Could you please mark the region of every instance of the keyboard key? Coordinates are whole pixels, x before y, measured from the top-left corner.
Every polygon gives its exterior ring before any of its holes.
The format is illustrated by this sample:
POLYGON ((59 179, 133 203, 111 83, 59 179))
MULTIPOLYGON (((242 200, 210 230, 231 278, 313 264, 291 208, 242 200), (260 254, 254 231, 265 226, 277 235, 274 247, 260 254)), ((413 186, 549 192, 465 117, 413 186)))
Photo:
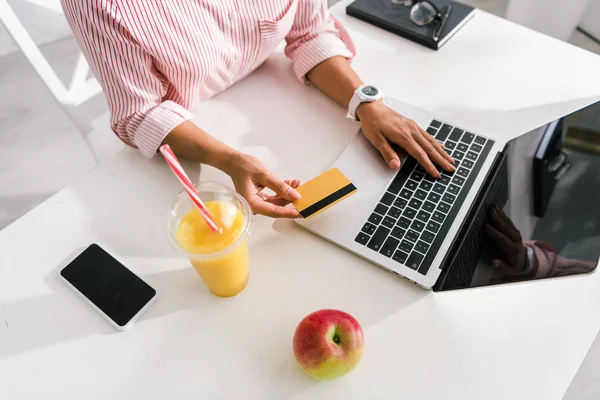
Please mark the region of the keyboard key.
POLYGON ((407 204, 407 200, 399 197, 393 202, 394 206, 400 208, 398 209, 403 209, 407 204))
POLYGON ((423 254, 426 254, 429 248, 429 245, 423 241, 421 240, 416 244, 415 249, 415 250, 423 254))
POLYGON ((419 233, 418 233, 413 230, 408 230, 405 235, 405 238, 413 242, 417 242, 417 241, 419 238, 419 233))
POLYGON ((464 152, 468 151, 469 147, 469 146, 464 143, 459 143, 457 146, 457 150, 464 152))
POLYGON ((451 136, 450 134, 449 140, 455 141, 455 142, 459 140, 463 134, 464 131, 460 129, 456 128, 453 129, 451 136))
POLYGON ((379 252, 389 258, 393 255, 396 249, 396 248, 400 242, 398 239, 392 237, 388 237, 388 238, 383 246, 379 252))
POLYGON ((362 232, 372 235, 375 231, 376 227, 373 224, 366 222, 362 229, 362 232))
POLYGON ((452 129, 452 127, 448 125, 444 124, 439 130, 436 136, 435 136, 437 140, 441 141, 445 141, 452 129))
POLYGON ((472 161, 468 160, 464 159, 466 160, 463 160, 461 165, 464 167, 468 168, 472 168, 474 164, 472 161))
POLYGON ((471 150, 477 153, 481 152, 482 148, 483 147, 477 144, 472 144, 471 146, 471 150))
POLYGON ((450 182, 450 177, 446 175, 442 174, 441 178, 437 181, 440 183, 446 185, 450 182))
POLYGON ((376 206, 374 211, 379 214, 384 215, 387 213, 388 209, 388 207, 380 203, 376 206))
POLYGON ((389 206, 394 202, 395 196, 392 194, 386 192, 383 197, 382 196, 381 203, 382 203, 388 206, 389 206))
POLYGON ((448 188, 447 192, 454 195, 458 195, 460 188, 457 186, 453 184, 451 184, 448 188))
POLYGON ((431 127, 438 128, 441 126, 441 122, 437 121, 438 120, 433 120, 430 125, 431 127))
POLYGON ((426 181, 422 181, 419 187, 424 190, 427 191, 428 191, 432 188, 433 184, 430 182, 426 181))
POLYGON ((417 219, 423 222, 424 222, 428 221, 431 215, 431 214, 428 213, 424 211, 420 211, 417 216, 417 219))
POLYGON ((438 210, 444 213, 448 213, 450 209, 450 205, 446 203, 442 202, 440 202, 437 207, 437 211, 438 210))
POLYGON ((471 151, 470 151, 466 154, 466 158, 472 161, 475 161, 477 158, 477 154, 471 151))
POLYGON ((419 182, 424 178, 424 174, 422 174, 418 172, 413 172, 410 177, 412 179, 418 182, 419 182))
MULTIPOLYGON (((442 176, 446 176, 451 177, 454 175, 454 171, 450 171, 442 170, 441 173, 442 176)), ((456 159, 455 162, 455 166, 458 165, 459 162, 456 159)))
POLYGON ((417 187, 418 185, 418 183, 412 180, 408 180, 405 185, 405 188, 409 189, 414 191, 417 187))
POLYGON ((403 264, 406 260, 408 258, 408 254, 399 250, 394 253, 393 260, 403 264))
POLYGON ((382 225, 386 226, 389 228, 393 228, 396 223, 396 219, 393 218, 389 216, 386 216, 383 220, 382 225))
POLYGON ((465 178, 468 177, 470 171, 465 168, 461 167, 456 171, 457 175, 458 175, 465 178))
POLYGON ((464 184, 465 180, 464 178, 457 176, 456 176, 452 179, 452 183, 456 184, 457 185, 462 186, 464 184))
POLYGON ((355 239, 356 242, 362 245, 366 245, 371 237, 361 231, 355 239))
POLYGON ((483 146, 486 142, 486 139, 482 137, 478 136, 476 136, 474 141, 478 144, 483 146))
POLYGON ((451 156, 453 156, 451 157, 457 160, 462 160, 463 156, 464 158, 464 153, 461 152, 457 150, 453 151, 453 152, 451 156))
POLYGON ((399 249, 407 253, 410 253, 411 249, 412 251, 413 244, 410 242, 406 240, 403 240, 400 245, 399 249))
POLYGON ((407 218, 412 219, 415 217, 417 212, 413 209, 409 207, 408 207, 404 210, 403 215, 403 216, 407 218))
POLYGON ((428 201, 426 201, 423 205, 423 210, 430 212, 433 212, 435 208, 435 204, 428 201))
POLYGON ((409 206, 413 208, 418 210, 421 206, 423 202, 421 200, 415 199, 414 198, 409 202, 409 206))
POLYGON ((399 221, 397 223, 398 226, 404 228, 404 229, 408 229, 410 225, 411 221, 410 219, 403 217, 401 217, 399 221))
POLYGON ((383 226, 379 226, 370 241, 368 242, 367 247, 368 247, 373 250, 378 251, 379 251, 385 240, 389 234, 391 230, 383 226))
POLYGON ((442 197, 438 194, 432 192, 428 195, 427 199, 435 203, 437 203, 441 198, 442 197))
POLYGON ((473 140, 475 136, 474 134, 467 132, 462 136, 461 141, 465 143, 470 144, 473 140))
POLYGON ((415 169, 415 171, 420 173, 424 175, 426 175, 426 171, 423 166, 419 164, 415 169))
POLYGON ((426 130, 430 135, 435 136, 438 130, 432 127, 428 127, 426 130))
POLYGON ((417 252, 412 252, 407 260, 406 265, 410 268, 414 270, 417 270, 423 260, 424 256, 421 254, 417 252))
POLYGON ((441 225, 440 224, 436 222, 431 220, 432 221, 429 221, 426 227, 427 227, 427 229, 435 233, 437 233, 439 230, 441 225))
POLYGON ((399 218, 401 214, 401 210, 399 208, 395 207, 391 207, 388 212, 388 216, 389 214, 392 218, 397 219, 399 218))
POLYGON ((372 213, 368 220, 368 221, 372 223, 372 224, 379 225, 379 224, 383 218, 383 217, 377 214, 373 213, 372 213))
POLYGON ((457 197, 448 193, 446 193, 442 198, 443 201, 448 203, 452 204, 456 198, 457 197))
MULTIPOLYGON (((394 194, 398 194, 407 179, 408 175, 406 171, 410 171, 406 164, 404 169, 399 171, 394 178, 388 189, 388 191, 394 194)), ((407 161, 409 168, 412 162, 412 164, 416 163, 413 158, 412 160, 407 161)))
POLYGON ((437 222, 441 224, 444 220, 445 219, 445 215, 443 213, 436 211, 435 211, 432 216, 432 220, 437 222))
POLYGON ((391 235, 399 239, 402 239, 406 231, 397 226, 392 229, 391 235))
POLYGON ((414 197, 420 200, 424 200, 426 197, 427 196, 427 192, 424 191, 419 189, 415 194, 415 196, 414 197))
POLYGON ((425 230, 425 231, 421 233, 421 239, 428 243, 432 243, 435 237, 435 235, 429 231, 425 230))
POLYGON ((438 194, 443 194, 445 190, 445 187, 441 184, 440 183, 436 183, 432 190, 432 192, 434 192, 438 194))
POLYGON ((428 174, 427 174, 424 179, 425 180, 429 182, 435 182, 436 180, 437 179, 432 176, 428 174))
POLYGON ((414 220, 411 225, 411 228, 419 232, 423 230, 425 226, 425 223, 421 221, 417 220, 414 220))
POLYGON ((400 194, 399 196, 403 198, 409 200, 412 196, 413 191, 412 193, 410 190, 404 189, 400 192, 400 194))
POLYGON ((444 143, 444 147, 448 150, 452 150, 455 149, 456 145, 456 143, 448 140, 444 143))

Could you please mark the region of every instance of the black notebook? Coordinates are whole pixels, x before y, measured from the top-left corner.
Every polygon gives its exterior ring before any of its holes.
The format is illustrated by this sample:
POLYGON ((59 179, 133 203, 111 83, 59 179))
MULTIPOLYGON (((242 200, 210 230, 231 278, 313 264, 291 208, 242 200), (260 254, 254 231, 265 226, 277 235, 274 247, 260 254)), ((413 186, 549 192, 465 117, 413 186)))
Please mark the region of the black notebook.
POLYGON ((433 38, 435 30, 438 26, 439 20, 425 26, 417 26, 410 18, 411 7, 395 3, 390 0, 356 0, 348 6, 346 10, 347 14, 379 27, 436 50, 445 44, 455 33, 459 31, 474 14, 474 8, 455 1, 445 0, 431 0, 441 10, 451 3, 451 11, 437 42, 433 38))

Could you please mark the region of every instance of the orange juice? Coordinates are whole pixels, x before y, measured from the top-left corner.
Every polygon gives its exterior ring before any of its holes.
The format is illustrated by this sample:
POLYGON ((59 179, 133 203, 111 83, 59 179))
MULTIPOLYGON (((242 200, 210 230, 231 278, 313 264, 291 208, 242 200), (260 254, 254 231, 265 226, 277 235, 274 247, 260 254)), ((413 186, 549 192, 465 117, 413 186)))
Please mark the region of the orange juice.
POLYGON ((216 223, 220 228, 220 232, 212 232, 195 207, 182 216, 177 226, 176 239, 180 246, 190 255, 192 264, 204 282, 213 293, 219 296, 227 297, 236 295, 246 287, 249 275, 248 248, 247 238, 245 237, 246 217, 234 204, 216 200, 204 202, 206 206, 216 223), (243 234, 243 239, 238 241, 243 234))

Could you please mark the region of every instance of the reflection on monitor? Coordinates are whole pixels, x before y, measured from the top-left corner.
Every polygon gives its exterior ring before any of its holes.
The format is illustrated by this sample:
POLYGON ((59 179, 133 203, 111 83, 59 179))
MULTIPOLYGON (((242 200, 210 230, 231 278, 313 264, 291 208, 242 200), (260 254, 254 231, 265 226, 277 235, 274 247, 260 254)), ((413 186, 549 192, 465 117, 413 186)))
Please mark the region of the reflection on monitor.
MULTIPOLYGON (((600 256, 600 125, 582 133, 580 128, 571 126, 572 117, 565 117, 511 141, 489 175, 471 211, 469 220, 464 223, 451 251, 447 256, 445 270, 434 288, 439 291, 560 277, 591 272, 597 267, 600 256)), ((600 112, 600 102, 593 106, 600 112)))

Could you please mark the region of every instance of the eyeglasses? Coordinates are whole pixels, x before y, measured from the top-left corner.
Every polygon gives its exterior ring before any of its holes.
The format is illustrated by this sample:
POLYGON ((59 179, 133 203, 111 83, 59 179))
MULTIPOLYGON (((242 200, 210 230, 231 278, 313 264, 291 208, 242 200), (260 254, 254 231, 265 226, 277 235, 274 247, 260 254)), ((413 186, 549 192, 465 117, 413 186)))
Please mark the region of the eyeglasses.
POLYGON ((437 21, 438 25, 433 34, 433 40, 437 42, 439 39, 442 31, 445 26, 452 9, 452 5, 450 4, 440 10, 435 4, 427 0, 389 0, 393 3, 402 5, 407 7, 411 7, 410 16, 412 22, 419 26, 425 26, 437 21))

